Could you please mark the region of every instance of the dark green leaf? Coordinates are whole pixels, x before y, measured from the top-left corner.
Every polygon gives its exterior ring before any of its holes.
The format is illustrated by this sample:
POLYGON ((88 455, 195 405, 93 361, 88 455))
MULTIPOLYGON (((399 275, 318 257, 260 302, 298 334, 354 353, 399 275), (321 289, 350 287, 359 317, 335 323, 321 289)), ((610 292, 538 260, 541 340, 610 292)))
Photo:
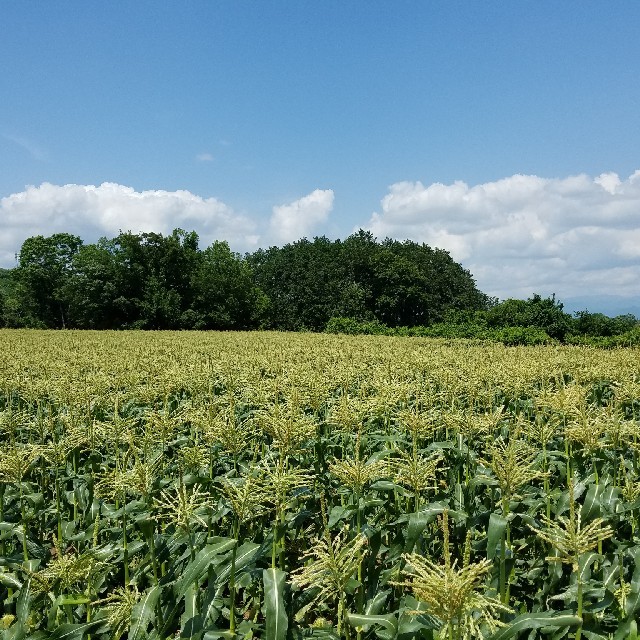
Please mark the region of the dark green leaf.
POLYGON ((145 637, 147 628, 155 614, 155 610, 161 591, 160 585, 155 585, 144 593, 139 601, 133 606, 129 636, 129 640, 139 640, 145 637))
POLYGON ((288 617, 285 609, 284 596, 284 591, 286 583, 286 573, 280 570, 273 568, 263 570, 264 600, 266 631, 266 640, 285 640, 288 626, 288 617))
POLYGON ((557 613, 550 611, 539 613, 529 613, 521 615, 514 619, 509 625, 490 636, 489 640, 506 640, 514 637, 518 637, 521 632, 527 630, 545 628, 559 628, 579 625, 583 622, 581 618, 567 613, 557 613))
POLYGON ((487 558, 490 560, 496 557, 503 542, 507 524, 507 519, 496 513, 491 513, 490 515, 487 533, 487 558))
POLYGON ((197 553, 193 561, 186 566, 178 583, 176 589, 176 597, 179 599, 185 596, 190 586, 197 581, 207 572, 209 567, 217 557, 231 550, 236 545, 236 541, 230 537, 214 544, 207 545, 197 553))

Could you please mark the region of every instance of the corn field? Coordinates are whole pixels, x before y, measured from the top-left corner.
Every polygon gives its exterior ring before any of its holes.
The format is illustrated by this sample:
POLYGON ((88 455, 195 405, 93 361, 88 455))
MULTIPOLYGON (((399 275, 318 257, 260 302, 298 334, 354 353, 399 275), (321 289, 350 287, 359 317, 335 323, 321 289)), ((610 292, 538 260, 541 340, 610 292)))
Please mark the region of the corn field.
POLYGON ((520 347, 411 338, 259 333, 45 332, 0 330, 0 523, 0 633, 3 639, 233 638, 381 640, 507 638, 636 638, 640 606, 640 477, 640 349, 599 350, 581 347, 520 347))

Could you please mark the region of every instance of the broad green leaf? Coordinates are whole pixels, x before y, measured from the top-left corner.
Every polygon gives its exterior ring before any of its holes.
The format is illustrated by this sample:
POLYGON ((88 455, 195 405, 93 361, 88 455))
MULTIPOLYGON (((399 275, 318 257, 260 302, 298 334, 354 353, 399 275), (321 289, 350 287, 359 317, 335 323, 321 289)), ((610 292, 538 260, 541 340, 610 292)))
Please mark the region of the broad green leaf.
POLYGON ((626 620, 618 626, 617 630, 613 637, 613 640, 638 640, 638 628, 637 624, 635 620, 626 620))
POLYGON ((601 500, 606 486, 599 484, 590 484, 587 490, 581 510, 581 516, 584 522, 587 522, 602 515, 602 507, 601 500))
POLYGON ((223 595, 227 585, 217 585, 211 582, 208 586, 204 594, 202 604, 202 609, 201 613, 204 627, 213 627, 224 605, 224 600, 223 595))
POLYGON ((14 573, 5 573, 0 570, 0 584, 6 587, 11 588, 16 590, 21 588, 22 583, 17 577, 14 573))
POLYGON ((57 606, 74 605, 85 604, 91 602, 91 599, 87 596, 83 594, 64 594, 57 597, 55 603, 57 606))
POLYGON ((606 636, 589 630, 583 629, 582 632, 582 636, 587 640, 609 640, 610 636, 606 636))
POLYGON ((197 613, 197 600, 198 590, 196 585, 193 582, 189 587, 185 596, 185 617, 189 619, 193 618, 197 613))
POLYGON ((28 618, 31 611, 32 592, 31 587, 31 580, 29 577, 23 584, 19 593, 16 605, 16 616, 18 621, 26 624, 28 618))
POLYGON ((154 617, 157 603, 161 593, 161 586, 155 585, 145 592, 137 603, 133 607, 131 619, 131 625, 129 633, 129 640, 138 640, 145 638, 148 625, 154 617))
POLYGON ((209 630, 205 632, 203 636, 203 640, 218 640, 221 638, 227 640, 235 640, 237 637, 237 635, 228 630, 220 629, 221 630, 215 629, 217 630, 209 630))
POLYGON ((636 612, 640 609, 640 547, 636 546, 631 551, 634 558, 635 566, 631 581, 631 590, 627 597, 625 605, 625 613, 628 618, 635 617, 636 612))
POLYGON ((378 480, 370 485, 370 489, 374 490, 383 491, 398 491, 402 492, 405 490, 402 486, 388 480, 378 480))
POLYGON ((496 513, 490 513, 489 522, 487 533, 487 558, 491 560, 496 557, 505 537, 507 523, 507 519, 496 513))
POLYGON ((590 569, 591 565, 597 560, 602 560, 603 556, 593 552, 588 552, 581 555, 578 560, 579 568, 579 575, 580 579, 584 582, 589 579, 590 569))
POLYGON ((379 591, 368 601, 365 607, 365 614, 370 615, 374 615, 378 614, 383 607, 386 602, 391 590, 387 589, 388 590, 379 591))
POLYGON ((285 609, 284 596, 284 591, 286 583, 286 572, 273 568, 263 570, 264 600, 266 631, 266 640, 285 640, 288 626, 288 617, 285 609))
MULTIPOLYGON (((0 631, 0 637, 3 640, 22 640, 26 638, 28 630, 27 626, 21 622, 15 622, 6 630, 0 631)), ((29 634, 29 639, 34 638, 34 634, 29 634)))
POLYGON ((342 519, 350 519, 357 510, 354 505, 340 506, 339 505, 332 508, 329 514, 328 525, 330 529, 338 522, 342 519))
MULTIPOLYGON (((236 573, 242 569, 251 562, 258 550, 261 549, 261 545, 250 542, 246 542, 237 549, 235 561, 235 569, 236 573)), ((231 559, 227 558, 222 568, 217 572, 216 582, 226 582, 230 576, 231 572, 231 559)))
POLYGON ((456 520, 461 519, 466 519, 466 515, 462 512, 448 509, 445 505, 435 503, 418 512, 410 514, 404 551, 408 553, 412 552, 417 542, 425 527, 436 517, 446 510, 451 518, 456 520))
POLYGON ((293 628, 291 635, 295 640, 304 640, 308 638, 313 638, 317 640, 341 640, 337 633, 335 628, 327 627, 323 627, 319 628, 314 628, 310 633, 308 629, 293 628))
POLYGON ((426 640, 433 639, 433 630, 440 627, 439 621, 433 617, 426 614, 416 615, 413 611, 422 611, 420 603, 418 608, 410 609, 411 613, 407 612, 406 610, 399 615, 398 621, 397 638, 405 640, 418 637, 418 635, 426 640))
POLYGON ((202 629, 202 619, 199 614, 197 604, 198 590, 197 585, 191 583, 185 595, 185 609, 181 619, 181 627, 180 638, 191 638, 198 637, 199 633, 202 629))
MULTIPOLYGON (((562 515, 564 512, 569 510, 569 501, 570 497, 568 491, 564 491, 559 495, 554 512, 555 512, 555 515, 562 515)), ((574 489, 574 497, 576 501, 580 499, 585 490, 585 483, 581 481, 576 482, 574 489)))
POLYGON ((505 640, 515 637, 517 638, 522 631, 544 628, 559 628, 579 625, 583 622, 581 618, 570 614, 548 611, 540 613, 529 613, 518 616, 506 627, 502 629, 490 636, 489 640, 505 640))
POLYGON ((101 625, 102 621, 97 620, 89 623, 67 624, 60 625, 50 636, 50 640, 81 640, 90 632, 101 625))
POLYGON ((229 551, 236 545, 236 541, 232 538, 228 538, 215 544, 207 545, 197 553, 193 561, 186 566, 179 581, 176 586, 176 597, 180 599, 185 596, 190 586, 201 578, 207 571, 209 567, 214 561, 216 557, 229 551))
POLYGON ((348 613, 348 622, 353 627, 362 627, 365 632, 370 626, 375 625, 380 626, 384 629, 384 633, 377 634, 385 640, 390 640, 396 636, 397 632, 397 617, 393 614, 376 615, 370 614, 360 614, 348 613))
POLYGON ((633 616, 640 608, 640 584, 636 581, 632 581, 632 584, 630 592, 627 596, 625 603, 625 614, 629 617, 633 616))

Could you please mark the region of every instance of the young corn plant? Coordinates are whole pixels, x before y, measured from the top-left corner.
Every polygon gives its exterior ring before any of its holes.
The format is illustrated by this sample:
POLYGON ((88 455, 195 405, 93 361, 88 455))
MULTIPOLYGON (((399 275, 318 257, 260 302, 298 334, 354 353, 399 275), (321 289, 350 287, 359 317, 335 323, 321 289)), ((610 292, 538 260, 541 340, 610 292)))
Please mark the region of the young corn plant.
POLYGON ((449 545, 449 532, 448 515, 445 510, 439 520, 443 538, 442 563, 436 563, 416 553, 405 555, 406 567, 403 573, 407 579, 397 584, 410 589, 416 599, 426 604, 426 612, 435 617, 439 623, 439 640, 473 640, 484 637, 488 633, 493 633, 503 624, 500 620, 500 616, 511 612, 510 608, 494 597, 484 593, 483 584, 492 568, 492 563, 485 559, 475 563, 470 563, 470 541, 468 537, 462 564, 458 566, 457 558, 452 561, 449 545))
POLYGON ((312 548, 302 557, 305 564, 292 573, 292 583, 299 588, 313 589, 316 595, 306 608, 317 607, 326 603, 335 607, 337 632, 340 637, 349 640, 350 630, 346 618, 347 612, 346 587, 361 566, 366 550, 367 538, 361 534, 349 539, 348 531, 344 530, 332 539, 327 526, 325 525, 324 534, 313 542, 312 548))
POLYGON ((259 517, 265 510, 265 504, 267 500, 262 482, 259 476, 259 470, 250 469, 248 473, 239 478, 225 480, 222 489, 233 514, 232 536, 236 543, 232 551, 231 566, 229 581, 230 602, 229 607, 229 630, 233 635, 236 631, 236 566, 237 550, 240 540, 240 525, 259 517))
POLYGON ((282 458, 265 458, 262 463, 263 469, 261 479, 264 502, 270 505, 274 510, 271 568, 276 569, 276 555, 279 548, 279 570, 285 571, 286 512, 293 493, 302 491, 313 486, 313 479, 311 475, 298 468, 289 467, 282 458))
MULTIPOLYGON (((26 444, 22 445, 15 445, 0 453, 0 482, 3 486, 14 485, 18 490, 18 498, 20 510, 22 533, 21 532, 23 559, 26 564, 29 560, 27 542, 29 533, 27 507, 24 494, 24 482, 25 478, 42 452, 39 445, 26 444)), ((5 490, 3 489, 0 498, 4 503, 5 490)), ((4 504, 0 509, 4 510, 4 504)))
MULTIPOLYGON (((541 519, 544 527, 531 527, 537 536, 549 544, 557 551, 557 555, 546 557, 547 561, 565 563, 570 565, 576 577, 577 587, 577 610, 576 615, 581 618, 583 614, 583 582, 580 567, 580 562, 583 555, 613 535, 613 529, 608 525, 604 525, 603 518, 596 518, 585 526, 582 525, 581 514, 576 508, 574 480, 572 479, 569 484, 569 518, 557 515, 556 520, 552 520, 543 515, 541 519)), ((576 640, 580 640, 582 628, 580 625, 575 635, 576 640)))
POLYGON ((490 446, 488 451, 489 459, 482 461, 492 472, 496 479, 499 488, 502 511, 502 517, 506 520, 505 534, 501 543, 500 560, 500 596, 504 605, 508 604, 510 579, 506 577, 506 550, 513 552, 511 548, 511 529, 509 520, 511 500, 518 497, 517 491, 535 479, 542 477, 544 474, 537 469, 537 451, 531 448, 525 441, 518 439, 517 434, 514 433, 507 443, 500 439, 490 446))

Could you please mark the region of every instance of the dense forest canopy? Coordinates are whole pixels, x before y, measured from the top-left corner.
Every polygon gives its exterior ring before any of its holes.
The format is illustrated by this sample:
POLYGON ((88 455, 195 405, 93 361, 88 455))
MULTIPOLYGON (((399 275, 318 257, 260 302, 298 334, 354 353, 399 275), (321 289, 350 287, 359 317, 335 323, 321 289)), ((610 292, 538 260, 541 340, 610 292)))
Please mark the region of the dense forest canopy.
POLYGON ((498 301, 479 291, 471 274, 443 250, 414 242, 386 239, 380 242, 363 229, 342 241, 315 237, 242 255, 232 252, 226 242, 218 241, 203 249, 196 233, 177 229, 170 234, 122 232, 113 239, 102 238, 96 244, 85 244, 80 237, 66 233, 27 238, 21 247, 15 268, 0 270, 0 326, 15 327, 114 329, 267 329, 323 331, 328 326, 343 327, 345 318, 354 326, 423 327, 448 324, 496 329, 507 327, 537 327, 552 339, 562 340, 569 334, 612 336, 631 330, 638 323, 634 315, 613 318, 584 311, 572 318, 554 297, 498 301))

